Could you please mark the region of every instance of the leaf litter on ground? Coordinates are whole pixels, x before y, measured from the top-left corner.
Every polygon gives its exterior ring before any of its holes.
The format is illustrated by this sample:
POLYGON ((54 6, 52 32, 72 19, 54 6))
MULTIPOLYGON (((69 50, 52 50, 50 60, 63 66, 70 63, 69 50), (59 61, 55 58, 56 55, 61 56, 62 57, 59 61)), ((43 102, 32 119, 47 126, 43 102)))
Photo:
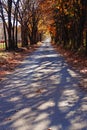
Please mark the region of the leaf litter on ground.
POLYGON ((5 79, 5 75, 11 73, 13 70, 14 72, 15 67, 19 65, 20 63, 21 65, 22 60, 28 55, 29 55, 38 48, 41 44, 38 44, 30 46, 27 48, 22 48, 17 51, 10 51, 12 52, 5 51, 1 51, 0 54, 0 81, 4 79, 5 79))
POLYGON ((61 46, 57 46, 56 44, 52 44, 52 45, 56 51, 62 55, 70 66, 75 70, 78 71, 82 76, 83 74, 83 77, 79 84, 77 85, 80 87, 85 89, 86 91, 87 89, 87 56, 84 54, 77 52, 71 51, 67 49, 65 49, 61 46))

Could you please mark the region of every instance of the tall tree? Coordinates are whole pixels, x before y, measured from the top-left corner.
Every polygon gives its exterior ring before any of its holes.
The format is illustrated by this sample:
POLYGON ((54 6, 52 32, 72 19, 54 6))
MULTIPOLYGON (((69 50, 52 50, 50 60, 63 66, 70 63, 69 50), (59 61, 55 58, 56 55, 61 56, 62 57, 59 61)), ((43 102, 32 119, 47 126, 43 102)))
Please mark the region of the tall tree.
POLYGON ((5 18, 4 14, 2 1, 0 0, 0 13, 1 15, 0 16, 3 22, 4 35, 5 43, 5 49, 7 50, 8 49, 7 42, 6 27, 7 27, 5 20, 5 18))
POLYGON ((19 2, 21 0, 14 1, 16 0, 12 0, 4 1, 6 0, 1 0, 0 3, 1 1, 0 8, 0 12, 2 17, 1 17, 3 22, 4 28, 5 41, 6 45, 6 49, 11 50, 15 50, 15 49, 17 46, 17 35, 14 35, 14 29, 17 34, 17 24, 18 18, 17 20, 18 12, 17 14, 19 2))
POLYGON ((11 22, 12 18, 11 16, 12 14, 12 0, 8 0, 7 2, 8 10, 8 43, 9 47, 8 45, 9 50, 13 49, 14 48, 14 44, 11 42, 13 42, 12 39, 12 20, 11 22))
POLYGON ((40 18, 40 13, 41 13, 39 9, 39 7, 40 1, 38 0, 35 1, 31 0, 27 0, 25 1, 20 1, 19 16, 19 21, 21 25, 21 32, 22 42, 22 46, 28 46, 28 41, 30 41, 30 44, 36 44, 37 40, 38 29, 38 25, 40 18))

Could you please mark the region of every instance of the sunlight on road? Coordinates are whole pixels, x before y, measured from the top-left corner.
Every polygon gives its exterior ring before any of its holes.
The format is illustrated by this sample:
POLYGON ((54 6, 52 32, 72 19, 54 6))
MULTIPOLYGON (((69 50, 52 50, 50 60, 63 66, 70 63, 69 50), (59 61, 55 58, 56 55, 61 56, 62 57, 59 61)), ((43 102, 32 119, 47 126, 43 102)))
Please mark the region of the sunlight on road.
POLYGON ((49 37, 44 40, 45 43, 48 42, 50 43, 51 41, 51 37, 49 37))
POLYGON ((69 69, 67 70, 72 77, 77 77, 77 73, 69 69))

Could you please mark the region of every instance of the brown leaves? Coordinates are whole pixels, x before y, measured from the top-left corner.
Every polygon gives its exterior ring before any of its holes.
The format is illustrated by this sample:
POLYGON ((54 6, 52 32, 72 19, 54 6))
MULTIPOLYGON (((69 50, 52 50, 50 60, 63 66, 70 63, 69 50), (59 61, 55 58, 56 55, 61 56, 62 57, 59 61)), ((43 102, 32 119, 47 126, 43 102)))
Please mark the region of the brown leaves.
POLYGON ((53 130, 50 128, 48 128, 48 130, 53 130))
POLYGON ((10 118, 6 118, 5 121, 10 121, 12 119, 10 118))
POLYGON ((0 52, 0 80, 2 80, 5 75, 10 72, 14 70, 17 65, 21 64, 21 62, 24 58, 26 56, 30 54, 37 49, 39 45, 35 45, 37 46, 32 46, 28 48, 30 49, 23 48, 23 51, 17 52, 0 52))
POLYGON ((47 89, 41 88, 43 89, 37 89, 36 92, 37 94, 41 94, 47 91, 45 90, 47 89))
POLYGON ((68 63, 77 70, 82 73, 86 75, 87 75, 87 57, 85 55, 79 54, 77 51, 76 53, 72 51, 64 49, 60 46, 53 45, 56 50, 57 51, 62 55, 63 55, 68 63))
POLYGON ((41 94, 43 92, 41 91, 43 90, 39 89, 35 91, 37 92, 35 93, 41 94))
MULTIPOLYGON (((76 70, 83 74, 84 74, 85 77, 87 77, 87 57, 86 56, 81 54, 77 52, 76 53, 72 51, 64 49, 60 46, 58 46, 54 44, 53 46, 56 51, 62 55, 63 55, 67 62, 76 70)), ((83 78, 85 79, 82 79, 80 84, 78 84, 78 86, 87 90, 87 78, 83 78)))

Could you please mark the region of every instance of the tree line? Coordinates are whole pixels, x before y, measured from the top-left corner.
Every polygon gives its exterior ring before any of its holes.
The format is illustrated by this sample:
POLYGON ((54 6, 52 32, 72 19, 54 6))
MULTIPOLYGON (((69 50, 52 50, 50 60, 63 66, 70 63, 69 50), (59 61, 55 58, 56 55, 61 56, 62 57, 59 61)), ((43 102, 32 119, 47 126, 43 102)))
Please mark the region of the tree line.
POLYGON ((36 44, 38 40, 41 40, 42 33, 43 33, 47 30, 49 30, 49 32, 53 41, 58 45, 60 45, 65 48, 68 48, 72 50, 77 51, 82 50, 86 52, 87 55, 87 1, 85 0, 15 0, 0 0, 0 18, 2 19, 4 31, 4 34, 6 50, 13 50, 17 48, 18 48, 18 44, 17 40, 18 34, 18 24, 20 24, 21 32, 22 47, 23 46, 28 46, 29 42, 32 46, 32 44, 36 44))
POLYGON ((53 2, 54 2, 52 6, 53 14, 53 18, 54 22, 51 25, 50 30, 52 37, 52 38, 57 44, 61 44, 64 48, 68 48, 72 50, 77 51, 82 50, 86 52, 86 56, 87 54, 87 1, 85 0, 53 0, 53 2))
POLYGON ((18 28, 20 24, 21 32, 21 36, 22 46, 25 47, 23 46, 27 47, 29 43, 32 44, 36 44, 39 39, 40 41, 41 33, 38 29, 38 25, 41 17, 40 7, 39 9, 40 2, 39 0, 33 1, 35 0, 15 0, 17 1, 13 0, 0 0, 0 18, 3 23, 4 35, 5 44, 6 50, 14 50, 18 48, 18 28))

